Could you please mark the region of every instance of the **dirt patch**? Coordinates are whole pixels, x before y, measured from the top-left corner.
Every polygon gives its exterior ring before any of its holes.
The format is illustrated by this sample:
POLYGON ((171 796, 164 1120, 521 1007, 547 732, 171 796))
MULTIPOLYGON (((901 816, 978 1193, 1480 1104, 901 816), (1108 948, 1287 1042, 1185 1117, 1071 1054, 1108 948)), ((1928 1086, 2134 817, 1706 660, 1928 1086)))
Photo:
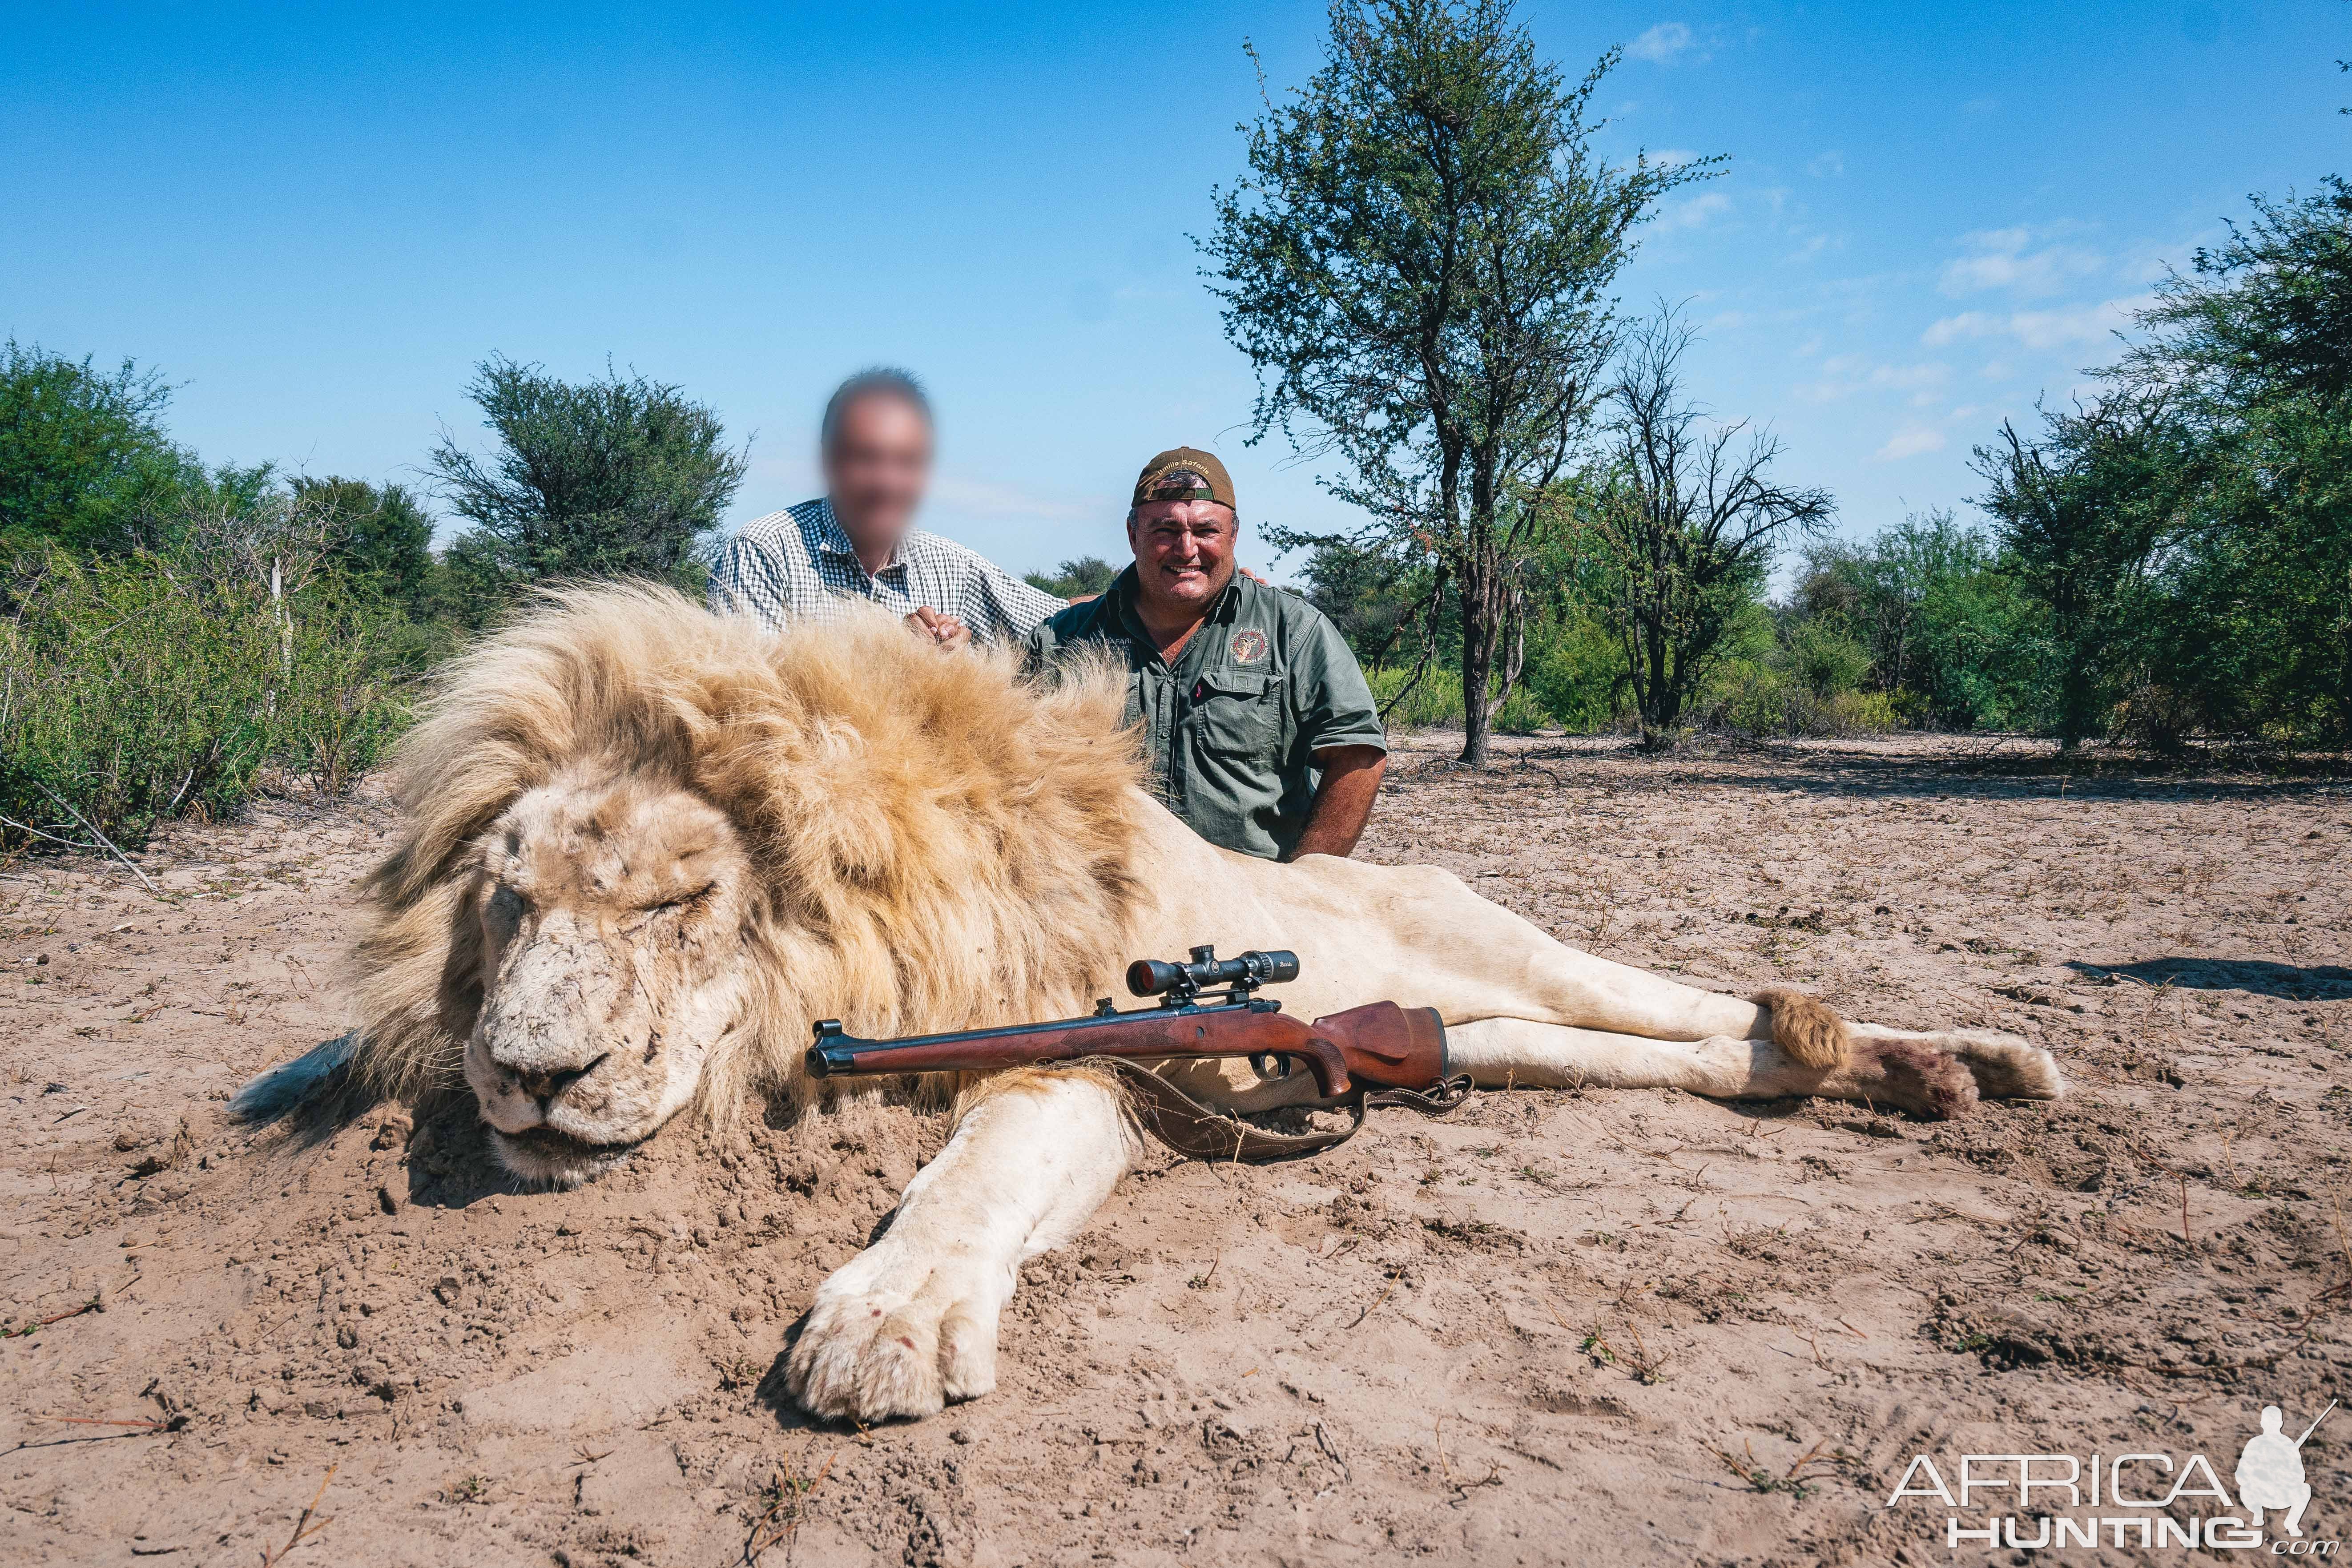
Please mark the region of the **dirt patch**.
MULTIPOLYGON (((0 1556, 10 1562, 248 1563, 306 1534, 292 1560, 593 1563, 1359 1561, 1375 1552, 1485 1562, 1946 1562, 1939 1509, 1881 1507, 1913 1453, 2207 1451, 2225 1473, 2265 1402, 2305 1420, 2343 1385, 2352 1265, 2342 1205, 2352 1124, 2352 973, 2346 969, 2352 793, 2325 781, 2069 776, 2032 751, 1919 742, 1639 761, 1607 744, 1513 743, 1492 773, 1452 770, 1434 743, 1404 750, 1365 853, 1444 865, 1569 942, 1728 990, 1795 983, 1884 1023, 2007 1027, 2058 1054, 2072 1097, 1932 1126, 1850 1105, 1719 1105, 1669 1093, 1488 1095, 1444 1122, 1380 1112, 1366 1137, 1311 1163, 1259 1170, 1163 1163, 1126 1185, 1076 1246, 1035 1262, 1004 1322, 1000 1392, 929 1422, 862 1432, 810 1426, 781 1396, 781 1352, 818 1281, 870 1238, 944 1128, 904 1109, 766 1128, 723 1151, 674 1132, 585 1192, 523 1194, 498 1177, 467 1120, 379 1113, 307 1152, 229 1125, 222 1101, 248 1075, 341 1029, 332 980, 356 878, 391 825, 380 805, 175 834, 143 860, 169 904, 102 863, 23 863, 0 873, 0 1556)), ((2347 1434, 2332 1421, 2305 1447, 2315 1537, 2337 1536, 2352 1498, 2347 1434)))

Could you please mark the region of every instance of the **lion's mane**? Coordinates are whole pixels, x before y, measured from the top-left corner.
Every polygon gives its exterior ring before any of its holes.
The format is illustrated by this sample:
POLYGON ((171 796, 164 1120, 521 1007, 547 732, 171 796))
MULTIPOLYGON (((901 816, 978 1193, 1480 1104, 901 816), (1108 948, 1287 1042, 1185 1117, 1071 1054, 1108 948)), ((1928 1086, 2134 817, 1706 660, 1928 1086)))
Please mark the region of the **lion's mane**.
POLYGON ((666 588, 567 588, 453 663, 397 750, 391 773, 401 816, 397 845, 366 880, 367 919, 349 977, 359 1012, 353 1071, 365 1090, 410 1101, 455 1084, 478 1005, 482 836, 525 793, 562 778, 689 790, 728 816, 751 854, 755 881, 744 938, 755 982, 750 1018, 702 1075, 702 1107, 724 1117, 751 1092, 803 1097, 801 1063, 813 1017, 840 1016, 860 1034, 920 1033, 1067 1008, 1109 989, 1139 900, 1140 762, 1122 720, 1121 683, 1100 668, 1045 687, 1019 679, 1013 654, 943 654, 877 610, 772 635, 744 618, 719 618, 666 588))

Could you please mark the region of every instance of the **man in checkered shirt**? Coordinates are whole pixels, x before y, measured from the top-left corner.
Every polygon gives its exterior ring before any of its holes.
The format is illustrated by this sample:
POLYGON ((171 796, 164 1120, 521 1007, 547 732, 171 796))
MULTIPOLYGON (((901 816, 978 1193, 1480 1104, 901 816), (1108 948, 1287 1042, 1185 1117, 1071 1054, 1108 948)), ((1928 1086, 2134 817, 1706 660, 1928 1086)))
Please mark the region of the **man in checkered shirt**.
POLYGON ((929 403, 917 382, 906 372, 879 368, 851 377, 830 397, 821 425, 821 452, 828 495, 747 523, 724 549, 710 581, 709 604, 714 613, 751 615, 773 630, 793 619, 838 619, 848 601, 864 600, 894 611, 915 631, 950 647, 1016 642, 1066 602, 1020 581, 965 546, 912 525, 929 471, 933 433, 929 403))

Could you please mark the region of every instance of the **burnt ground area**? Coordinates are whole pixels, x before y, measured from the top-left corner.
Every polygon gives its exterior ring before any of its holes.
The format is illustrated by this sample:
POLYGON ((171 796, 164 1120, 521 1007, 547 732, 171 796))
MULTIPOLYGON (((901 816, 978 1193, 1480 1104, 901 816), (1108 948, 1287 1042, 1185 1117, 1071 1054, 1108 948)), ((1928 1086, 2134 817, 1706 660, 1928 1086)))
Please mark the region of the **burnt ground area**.
MULTIPOLYGON (((1493 1094, 1440 1122, 1382 1111, 1352 1144, 1308 1163, 1255 1170, 1154 1160, 1073 1247, 1034 1262, 1004 1322, 999 1392, 928 1422, 863 1431, 810 1426, 781 1399, 779 1354, 818 1281, 871 1237, 945 1130, 939 1117, 884 1108, 751 1132, 723 1149, 680 1130, 587 1191, 528 1194, 499 1179, 462 1116, 415 1127, 386 1108, 308 1151, 227 1121, 233 1086, 342 1027, 333 979, 359 875, 392 826, 384 806, 274 807, 240 825, 177 830, 141 859, 165 902, 106 862, 21 861, 0 874, 0 1560, 248 1565, 309 1528, 291 1562, 611 1563, 1343 1563, 1391 1555, 1482 1562, 1948 1562, 1940 1504, 1883 1505, 1914 1455, 2206 1453, 2225 1481, 2265 1402, 2295 1431, 2344 1387, 2352 1271, 2344 1196, 2352 1136, 2352 790, 2328 779, 2072 771, 2034 747, 1918 740, 1636 758, 1607 742, 1512 742, 1489 773, 1455 770, 1434 736, 1403 747, 1364 854, 1442 864, 1570 943, 1728 990, 1791 982, 1890 1025, 2001 1026, 2055 1051, 2071 1095, 1935 1125, 1833 1103, 1716 1104, 1669 1092, 1493 1094)), ((2315 1539, 2339 1537, 2352 1510, 2352 1416, 2339 1411, 2304 1448, 2315 1539)))

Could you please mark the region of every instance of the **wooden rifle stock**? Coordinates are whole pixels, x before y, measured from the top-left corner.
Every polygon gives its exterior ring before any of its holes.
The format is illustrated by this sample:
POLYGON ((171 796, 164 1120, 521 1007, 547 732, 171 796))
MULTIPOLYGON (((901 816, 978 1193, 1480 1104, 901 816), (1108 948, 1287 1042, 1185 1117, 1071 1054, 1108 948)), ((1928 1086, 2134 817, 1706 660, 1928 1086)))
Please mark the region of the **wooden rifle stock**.
POLYGON ((819 1021, 805 1063, 813 1077, 956 1071, 983 1071, 1106 1057, 1138 1061, 1195 1058, 1256 1058, 1262 1076, 1279 1078, 1273 1062, 1303 1061, 1315 1077, 1321 1098, 1335 1101, 1362 1088, 1426 1090, 1450 1078, 1444 1030, 1437 1011, 1377 1001, 1307 1023, 1281 1011, 1276 1001, 1241 994, 1223 1004, 1202 1005, 1188 999, 1121 1014, 1105 1000, 1092 1016, 884 1041, 848 1037, 837 1020, 819 1021))

